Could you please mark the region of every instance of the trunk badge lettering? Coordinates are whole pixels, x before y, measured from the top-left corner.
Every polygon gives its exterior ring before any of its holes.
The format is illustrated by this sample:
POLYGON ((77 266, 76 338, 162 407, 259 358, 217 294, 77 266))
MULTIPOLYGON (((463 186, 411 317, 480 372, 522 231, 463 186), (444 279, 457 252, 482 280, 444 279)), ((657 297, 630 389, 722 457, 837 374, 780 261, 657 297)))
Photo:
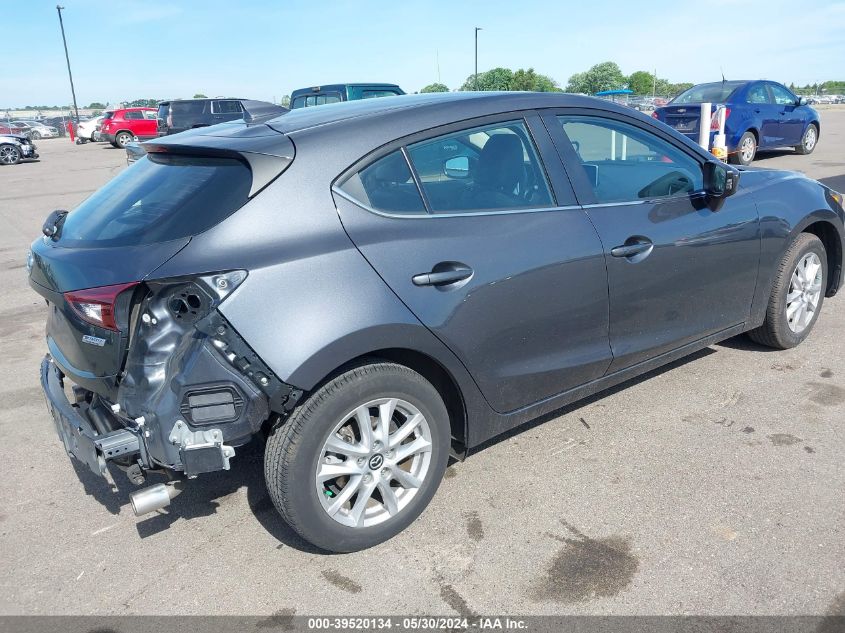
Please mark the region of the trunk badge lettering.
POLYGON ((106 344, 106 339, 90 335, 83 335, 81 340, 85 343, 102 347, 106 344))

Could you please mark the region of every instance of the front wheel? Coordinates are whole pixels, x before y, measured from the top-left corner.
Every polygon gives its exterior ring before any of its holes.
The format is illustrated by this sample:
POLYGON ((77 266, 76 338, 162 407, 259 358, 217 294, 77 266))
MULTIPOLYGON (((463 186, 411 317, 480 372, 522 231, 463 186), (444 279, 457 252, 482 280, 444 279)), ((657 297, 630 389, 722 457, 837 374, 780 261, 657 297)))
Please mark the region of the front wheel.
POLYGON ((763 326, 749 332, 749 336, 760 344, 779 349, 787 349, 797 346, 808 336, 814 325, 822 308, 827 278, 827 255, 823 244, 817 236, 802 232, 784 255, 777 270, 763 326))
POLYGON ((350 552, 371 547, 396 535, 412 523, 423 511, 437 490, 446 468, 450 442, 450 425, 447 410, 438 392, 418 373, 404 366, 386 362, 376 362, 349 370, 322 386, 268 437, 265 458, 265 477, 269 493, 276 507, 290 526, 312 544, 329 551, 350 552))
POLYGON ((795 147, 796 153, 803 155, 807 155, 812 153, 818 141, 818 130, 814 124, 809 125, 802 138, 801 144, 795 147))
POLYGON ((756 138, 752 132, 748 131, 741 136, 735 152, 730 155, 731 162, 745 166, 750 165, 756 155, 757 147, 757 143, 756 138))
POLYGON ((20 162, 21 158, 20 150, 14 145, 8 144, 2 144, 0 147, 0 164, 7 165, 14 165, 20 162))

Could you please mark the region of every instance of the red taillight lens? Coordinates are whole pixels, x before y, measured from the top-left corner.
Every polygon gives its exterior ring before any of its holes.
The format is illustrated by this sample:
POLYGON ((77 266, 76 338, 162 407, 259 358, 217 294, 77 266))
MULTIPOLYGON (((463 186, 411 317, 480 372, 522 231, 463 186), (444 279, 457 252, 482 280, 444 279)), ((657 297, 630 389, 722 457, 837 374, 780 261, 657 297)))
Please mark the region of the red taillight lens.
MULTIPOLYGON (((718 109, 714 111, 711 117, 711 121, 710 130, 713 131, 718 131, 719 129, 718 113, 718 109)), ((730 108, 725 108, 725 120, 727 120, 730 114, 730 108)))
POLYGON ((99 287, 90 289, 70 292, 64 294, 65 299, 76 314, 85 321, 93 325, 115 331, 119 331, 115 319, 115 303, 118 296, 124 291, 138 285, 139 281, 130 283, 99 287))
POLYGON ((659 116, 657 112, 655 111, 650 115, 653 116, 651 117, 659 120, 659 116))

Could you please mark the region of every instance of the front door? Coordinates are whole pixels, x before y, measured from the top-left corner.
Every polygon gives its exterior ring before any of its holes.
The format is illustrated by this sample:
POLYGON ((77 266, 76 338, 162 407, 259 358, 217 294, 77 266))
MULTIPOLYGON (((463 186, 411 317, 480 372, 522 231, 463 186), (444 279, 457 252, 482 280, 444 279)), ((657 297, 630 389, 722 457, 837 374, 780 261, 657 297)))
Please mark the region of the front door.
POLYGON ((519 113, 485 123, 457 124, 410 139, 403 147, 386 148, 376 160, 366 159, 335 191, 335 199, 345 229, 365 257, 414 314, 462 360, 495 411, 509 412, 602 376, 609 365, 607 277, 601 243, 588 217, 578 206, 544 126, 535 114, 532 126, 519 113), (558 165, 546 173, 539 159, 538 144, 558 165))
POLYGON ((806 110, 806 106, 798 106, 798 99, 784 87, 770 82, 769 88, 778 111, 780 127, 780 135, 782 144, 788 146, 795 146, 800 144, 804 128, 804 118, 803 114, 806 110))
POLYGON ((570 114, 547 115, 546 122, 558 144, 588 215, 604 244, 609 282, 610 312, 609 335, 614 360, 609 372, 622 369, 747 321, 757 276, 760 240, 756 207, 751 195, 741 190, 714 210, 703 193, 702 159, 638 121, 620 115, 615 118, 574 111, 570 114))

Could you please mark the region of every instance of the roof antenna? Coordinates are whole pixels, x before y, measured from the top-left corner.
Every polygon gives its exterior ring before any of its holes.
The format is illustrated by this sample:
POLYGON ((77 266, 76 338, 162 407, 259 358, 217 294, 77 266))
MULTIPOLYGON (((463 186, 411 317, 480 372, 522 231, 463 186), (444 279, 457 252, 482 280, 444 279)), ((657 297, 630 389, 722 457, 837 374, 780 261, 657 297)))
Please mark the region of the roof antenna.
POLYGON ((724 84, 726 81, 722 67, 720 65, 720 70, 722 78, 722 83, 724 84))

